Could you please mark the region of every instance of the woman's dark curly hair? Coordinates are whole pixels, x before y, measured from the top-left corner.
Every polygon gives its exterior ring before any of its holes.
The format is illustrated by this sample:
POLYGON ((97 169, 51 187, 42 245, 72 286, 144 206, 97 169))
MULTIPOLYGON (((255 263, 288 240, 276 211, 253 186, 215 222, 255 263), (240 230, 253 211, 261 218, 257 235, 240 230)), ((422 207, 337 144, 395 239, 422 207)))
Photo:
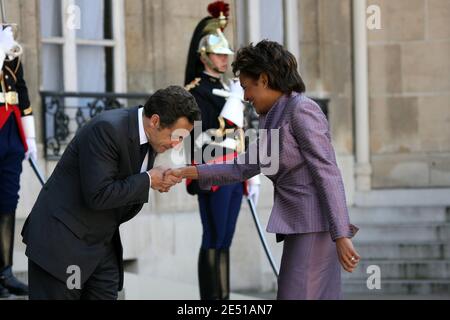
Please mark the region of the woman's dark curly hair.
POLYGON ((263 40, 255 46, 251 44, 242 48, 238 51, 235 59, 232 65, 233 72, 235 76, 242 74, 256 80, 258 79, 262 73, 267 74, 269 81, 268 85, 271 89, 280 91, 284 93, 290 93, 293 91, 301 93, 305 92, 306 88, 304 83, 298 71, 298 66, 295 57, 279 43, 267 40, 263 40))

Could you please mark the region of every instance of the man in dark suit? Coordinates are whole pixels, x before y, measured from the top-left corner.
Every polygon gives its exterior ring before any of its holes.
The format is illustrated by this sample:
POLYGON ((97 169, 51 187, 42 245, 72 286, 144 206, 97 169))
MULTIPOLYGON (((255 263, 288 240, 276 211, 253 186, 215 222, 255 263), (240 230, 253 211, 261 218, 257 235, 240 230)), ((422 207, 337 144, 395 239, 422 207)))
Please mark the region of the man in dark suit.
POLYGON ((27 246, 26 253, 29 259, 29 279, 30 299, 117 299, 118 292, 123 286, 123 262, 119 226, 134 217, 148 200, 150 188, 166 193, 173 185, 181 181, 177 178, 164 176, 165 168, 153 166, 155 155, 177 146, 192 131, 194 121, 199 119, 200 112, 193 96, 181 87, 171 86, 154 93, 143 107, 107 111, 96 117, 81 129, 68 146, 53 173, 43 188, 22 230, 23 240, 27 246))

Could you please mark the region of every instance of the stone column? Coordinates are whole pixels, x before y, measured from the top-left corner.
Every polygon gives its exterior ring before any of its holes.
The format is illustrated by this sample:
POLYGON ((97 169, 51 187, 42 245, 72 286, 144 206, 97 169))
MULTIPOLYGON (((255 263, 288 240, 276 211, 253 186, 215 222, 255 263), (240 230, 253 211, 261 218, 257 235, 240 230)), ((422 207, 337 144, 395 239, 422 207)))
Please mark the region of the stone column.
POLYGON ((298 21, 299 17, 297 0, 284 0, 284 41, 286 47, 296 58, 298 62, 300 54, 299 43, 299 38, 298 27, 299 29, 298 21))
POLYGON ((260 37, 261 37, 260 32, 261 34, 260 28, 261 30, 260 23, 260 0, 248 0, 247 2, 247 6, 248 6, 246 11, 247 13, 248 29, 248 36, 247 38, 249 42, 253 42, 253 44, 255 44, 261 40, 260 37))
POLYGON ((356 141, 356 166, 355 170, 356 178, 356 189, 359 191, 367 191, 371 189, 371 172, 369 134, 368 72, 368 57, 367 40, 366 17, 366 0, 353 0, 353 10, 354 64, 354 80, 355 102, 355 122, 356 133, 355 137, 356 141))

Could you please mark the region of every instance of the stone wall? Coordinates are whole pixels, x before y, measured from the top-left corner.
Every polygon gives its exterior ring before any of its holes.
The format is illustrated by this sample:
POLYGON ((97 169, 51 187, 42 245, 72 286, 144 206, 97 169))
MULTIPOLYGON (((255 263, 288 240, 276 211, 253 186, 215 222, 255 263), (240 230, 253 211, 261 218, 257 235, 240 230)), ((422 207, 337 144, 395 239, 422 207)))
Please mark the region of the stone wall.
POLYGON ((347 0, 299 0, 300 46, 300 68, 307 87, 308 94, 313 95, 324 94, 330 98, 329 117, 335 148, 338 153, 349 155, 353 154, 353 143, 352 130, 353 126, 352 103, 352 61, 351 24, 351 2, 347 0))
MULTIPOLYGON (((183 85, 187 54, 192 34, 198 22, 204 17, 208 15, 207 6, 211 1, 207 0, 188 0, 184 1, 170 0, 129 0, 125 1, 127 54, 128 88, 129 92, 149 92, 172 84, 183 85)), ((228 1, 232 10, 230 23, 224 32, 227 38, 233 45, 233 30, 234 8, 233 1, 228 1)))
MULTIPOLYGON (((443 0, 368 0, 367 4, 379 5, 381 9, 382 30, 368 30, 371 160, 373 167, 373 188, 446 187, 450 186, 450 85, 450 9, 450 2, 443 0)), ((350 0, 299 0, 300 28, 300 69, 310 95, 324 95, 330 98, 329 118, 335 148, 345 177, 347 190, 352 190, 353 170, 353 112, 352 71, 352 6, 350 0)))
POLYGON ((347 199, 348 203, 352 204, 354 191, 353 104, 352 47, 352 31, 351 27, 352 13, 350 0, 298 0, 299 20, 300 62, 300 71, 307 88, 307 95, 314 97, 326 97, 330 99, 329 106, 329 119, 334 147, 336 152, 339 166, 343 175, 347 199))
MULTIPOLYGON (((369 53, 371 150, 373 169, 373 188, 434 187, 450 187, 450 43, 450 1, 443 0, 368 0, 368 4, 379 4, 382 10, 382 30, 369 32, 369 53)), ((353 102, 352 29, 351 0, 298 0, 300 37, 300 68, 310 96, 326 96, 330 98, 329 115, 334 144, 344 176, 347 194, 353 191, 353 102)), ((125 0, 125 20, 128 92, 150 92, 170 84, 182 85, 188 47, 194 29, 198 21, 206 15, 207 0, 125 0)), ((143 274, 191 283, 197 283, 196 262, 201 234, 196 198, 188 195, 183 185, 179 185, 167 194, 152 193, 150 202, 138 216, 123 226, 125 257, 131 261, 139 258, 138 263, 131 263, 127 268, 143 274)), ((275 281, 260 245, 247 205, 243 203, 232 248, 232 289, 274 289, 275 281)), ((41 66, 40 59, 39 0, 6 0, 9 19, 19 24, 19 40, 25 48, 24 63, 27 83, 36 115, 38 136, 42 128, 39 98, 41 66)), ((29 212, 41 187, 25 162, 18 216, 22 220, 29 212)), ((258 207, 263 228, 266 224, 272 203, 272 185, 267 179, 263 179, 261 201, 258 207)), ((282 245, 275 243, 273 235, 267 237, 277 260, 280 259, 282 245)), ((233 44, 234 5, 230 5, 232 21, 225 33, 233 44)), ((41 157, 40 162, 49 176, 55 166, 54 162, 46 162, 41 157)), ((159 156, 156 163, 170 165, 169 155, 159 156)), ((23 256, 23 246, 16 234, 18 252, 23 256)))
POLYGON ((381 7, 382 29, 369 32, 369 50, 371 147, 373 171, 373 188, 432 187, 450 187, 450 18, 450 2, 446 0, 371 0, 367 2, 381 7))

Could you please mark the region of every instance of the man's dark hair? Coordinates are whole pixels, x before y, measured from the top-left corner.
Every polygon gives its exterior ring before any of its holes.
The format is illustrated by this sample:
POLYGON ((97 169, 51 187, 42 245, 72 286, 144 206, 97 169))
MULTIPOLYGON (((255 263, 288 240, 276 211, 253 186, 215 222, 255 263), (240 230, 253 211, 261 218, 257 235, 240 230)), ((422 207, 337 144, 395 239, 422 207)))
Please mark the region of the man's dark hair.
POLYGON ((186 117, 192 125, 193 123, 201 118, 201 113, 194 97, 190 93, 180 86, 170 86, 166 88, 158 90, 149 98, 144 107, 144 112, 146 117, 150 117, 156 113, 160 118, 160 123, 162 128, 171 127, 180 117, 186 117))
POLYGON ((262 73, 266 73, 269 80, 268 84, 271 89, 280 91, 284 93, 290 93, 293 91, 301 93, 305 91, 305 85, 298 71, 298 66, 295 57, 279 43, 267 40, 263 40, 255 46, 251 44, 240 49, 237 53, 235 60, 232 64, 232 68, 235 75, 242 74, 256 80, 258 79, 262 73))

